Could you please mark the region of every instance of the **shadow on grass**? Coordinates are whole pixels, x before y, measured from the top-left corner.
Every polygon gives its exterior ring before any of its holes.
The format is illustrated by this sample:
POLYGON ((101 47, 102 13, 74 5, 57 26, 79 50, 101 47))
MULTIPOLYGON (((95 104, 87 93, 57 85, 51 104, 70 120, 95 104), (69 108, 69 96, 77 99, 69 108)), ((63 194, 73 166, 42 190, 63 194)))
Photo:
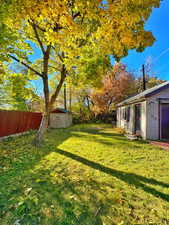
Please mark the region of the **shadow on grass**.
POLYGON ((42 147, 41 148, 37 148, 31 144, 34 138, 34 135, 27 134, 19 137, 14 137, 4 140, 0 143, 0 183, 4 183, 2 184, 4 185, 8 183, 11 184, 11 178, 22 176, 24 172, 30 169, 35 165, 44 157, 50 153, 52 148, 58 146, 61 144, 70 137, 71 137, 71 132, 59 133, 59 131, 57 130, 49 130, 46 135, 46 138, 44 143, 42 147))
POLYGON ((133 150, 138 149, 142 149, 142 144, 149 144, 146 142, 141 140, 137 140, 133 141, 126 139, 123 135, 119 134, 120 135, 113 134, 109 134, 96 132, 89 132, 88 130, 87 134, 98 135, 96 136, 88 136, 87 137, 86 132, 80 132, 80 134, 79 134, 76 132, 72 132, 73 136, 74 136, 87 140, 88 142, 93 141, 91 142, 95 141, 94 142, 109 146, 115 147, 118 146, 119 148, 119 145, 122 146, 124 145, 125 147, 130 148, 130 146, 133 150))
POLYGON ((153 188, 146 185, 146 184, 162 186, 162 187, 169 188, 169 184, 162 182, 156 180, 152 178, 147 178, 133 173, 129 173, 121 171, 116 170, 111 168, 106 167, 100 164, 84 158, 79 156, 63 150, 57 149, 56 152, 67 157, 77 161, 92 168, 100 171, 110 175, 119 179, 127 183, 136 187, 136 188, 140 188, 144 190, 144 191, 164 200, 169 202, 169 195, 167 194, 165 194, 153 188))
MULTIPOLYGON (((36 182, 32 183, 32 190, 27 197, 22 192, 22 199, 23 203, 17 208, 16 212, 18 216, 22 215, 21 220, 20 219, 21 224, 27 224, 31 225, 34 224, 39 225, 43 224, 56 225, 103 225, 101 215, 106 215, 108 208, 110 204, 106 202, 110 200, 108 198, 102 202, 98 202, 98 200, 90 193, 80 191, 77 187, 80 186, 86 187, 88 184, 91 188, 94 184, 90 183, 84 182, 79 185, 78 183, 73 183, 69 178, 69 174, 63 173, 61 179, 59 179, 53 183, 50 175, 43 180, 36 182), (37 199, 37 206, 34 202, 34 198, 37 199), (87 198, 83 200, 83 194, 87 198), (40 221, 37 220, 40 215, 40 221), (31 202, 31 207, 29 206, 31 202), (22 207, 24 203, 24 208, 22 207), (90 202, 87 200, 90 199, 90 202)), ((32 175, 32 180, 36 181, 36 177, 38 178, 42 176, 42 171, 37 171, 36 175, 32 175)), ((97 192, 99 189, 99 184, 95 184, 97 187, 97 192)))
POLYGON ((101 201, 93 194, 93 188, 97 192, 101 192, 101 184, 95 181, 90 180, 80 180, 80 185, 78 180, 75 181, 70 178, 71 174, 64 170, 60 175, 53 179, 50 173, 50 171, 46 170, 45 167, 32 171, 27 171, 22 178, 22 181, 14 183, 16 185, 10 188, 11 195, 8 198, 0 199, 0 224, 5 225, 9 224, 12 225, 17 221, 19 222, 15 224, 40 225, 103 225, 101 215, 107 215, 110 207, 112 204, 112 199, 107 198, 107 194, 101 201))
POLYGON ((0 178, 1 188, 0 186, 0 224, 4 225, 8 224, 12 224, 19 219, 21 224, 34 225, 32 224, 40 225, 44 224, 57 225, 104 225, 102 216, 112 215, 111 221, 105 224, 118 224, 115 220, 119 216, 116 211, 120 209, 120 205, 110 194, 112 187, 108 181, 104 184, 86 176, 77 176, 77 180, 73 179, 74 172, 69 170, 64 161, 59 162, 54 160, 53 164, 48 166, 47 159, 42 166, 36 169, 35 165, 40 164, 41 159, 52 152, 59 154, 74 160, 92 168, 117 178, 128 184, 144 190, 144 191, 169 202, 169 196, 147 185, 157 185, 168 188, 169 184, 164 183, 156 180, 137 175, 132 173, 128 173, 112 169, 74 154, 55 148, 72 136, 90 140, 90 134, 94 134, 99 135, 91 137, 94 141, 112 146, 112 141, 106 140, 102 140, 102 137, 113 138, 118 140, 113 145, 124 144, 129 142, 119 134, 113 134, 105 133, 98 129, 87 129, 83 128, 79 129, 69 128, 71 129, 53 130, 48 132, 45 145, 40 149, 33 148, 31 144, 32 136, 21 137, 2 143, 1 148, 4 152, 1 165, 3 174, 0 178), (85 132, 86 136, 74 133, 74 131, 85 132), (54 171, 54 175, 50 174, 54 171), (112 216, 114 212, 114 217, 112 216), (1 218, 3 218, 2 223, 1 218))
MULTIPOLYGON (((41 223, 37 223, 39 224, 62 225, 104 225, 101 217, 103 215, 107 215, 111 205, 113 204, 113 200, 108 198, 108 193, 104 190, 105 191, 100 190, 102 189, 104 185, 94 180, 83 179, 74 181, 76 180, 71 179, 71 174, 67 171, 63 171, 61 175, 56 178, 52 179, 51 175, 47 173, 45 178, 37 183, 34 182, 33 186, 33 190, 37 192, 39 196, 43 196, 43 198, 39 198, 39 210, 41 213, 41 223), (94 189, 97 193, 100 192, 104 197, 100 200, 94 195, 93 191, 94 189)), ((36 178, 42 177, 43 169, 41 169, 34 174, 31 179, 36 181, 36 178)), ((22 222, 26 222, 30 219, 25 217, 22 222)), ((44 171, 45 173, 45 166, 44 171)), ((112 224, 115 225, 115 223, 112 224)))

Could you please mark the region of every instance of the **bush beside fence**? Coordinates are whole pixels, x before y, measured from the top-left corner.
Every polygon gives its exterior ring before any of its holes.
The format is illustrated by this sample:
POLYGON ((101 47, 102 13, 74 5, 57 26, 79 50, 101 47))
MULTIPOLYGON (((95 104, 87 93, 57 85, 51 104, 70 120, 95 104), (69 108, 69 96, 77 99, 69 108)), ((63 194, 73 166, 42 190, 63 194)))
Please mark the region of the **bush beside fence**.
POLYGON ((22 133, 31 130, 35 130, 39 128, 42 118, 42 113, 30 112, 12 111, 0 110, 0 137, 8 136, 10 135, 22 133))

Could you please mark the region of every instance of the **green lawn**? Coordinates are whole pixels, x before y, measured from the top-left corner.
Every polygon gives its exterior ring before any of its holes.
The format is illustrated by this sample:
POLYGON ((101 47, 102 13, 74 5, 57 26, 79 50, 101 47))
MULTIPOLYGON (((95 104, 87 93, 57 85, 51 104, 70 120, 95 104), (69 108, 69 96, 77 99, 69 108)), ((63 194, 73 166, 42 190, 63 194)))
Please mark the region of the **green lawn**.
POLYGON ((165 225, 169 224, 169 152, 140 141, 129 141, 119 133, 117 129, 113 129, 109 126, 105 125, 96 125, 80 125, 67 129, 50 130, 46 136, 46 143, 41 149, 37 149, 31 146, 33 135, 24 136, 0 142, 0 225, 106 225, 165 225))

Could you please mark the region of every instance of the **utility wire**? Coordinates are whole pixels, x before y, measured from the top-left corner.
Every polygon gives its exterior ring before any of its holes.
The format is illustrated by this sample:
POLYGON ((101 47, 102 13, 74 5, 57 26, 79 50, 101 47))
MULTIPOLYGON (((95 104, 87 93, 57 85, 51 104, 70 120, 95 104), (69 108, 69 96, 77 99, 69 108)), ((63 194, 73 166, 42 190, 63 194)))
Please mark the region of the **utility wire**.
POLYGON ((153 63, 157 62, 159 59, 169 51, 169 48, 166 49, 158 56, 153 60, 154 62, 153 63))

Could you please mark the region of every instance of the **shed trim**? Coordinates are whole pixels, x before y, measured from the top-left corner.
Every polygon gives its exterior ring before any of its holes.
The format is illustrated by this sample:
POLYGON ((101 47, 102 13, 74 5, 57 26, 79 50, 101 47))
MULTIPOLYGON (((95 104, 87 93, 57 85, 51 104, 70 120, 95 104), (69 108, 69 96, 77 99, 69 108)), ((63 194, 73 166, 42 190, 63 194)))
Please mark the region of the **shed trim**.
POLYGON ((118 104, 117 106, 119 107, 128 106, 128 105, 137 104, 138 103, 144 102, 146 100, 146 98, 138 99, 134 101, 135 100, 132 101, 127 103, 123 103, 123 102, 118 104), (122 103, 123 103, 123 104, 122 103))
POLYGON ((166 82, 165 82, 161 84, 146 90, 138 94, 123 101, 117 105, 117 107, 121 107, 122 106, 131 104, 137 102, 141 102, 143 98, 145 101, 145 98, 147 98, 159 93, 160 92, 167 89, 168 87, 169 89, 169 81, 168 81, 166 82))

